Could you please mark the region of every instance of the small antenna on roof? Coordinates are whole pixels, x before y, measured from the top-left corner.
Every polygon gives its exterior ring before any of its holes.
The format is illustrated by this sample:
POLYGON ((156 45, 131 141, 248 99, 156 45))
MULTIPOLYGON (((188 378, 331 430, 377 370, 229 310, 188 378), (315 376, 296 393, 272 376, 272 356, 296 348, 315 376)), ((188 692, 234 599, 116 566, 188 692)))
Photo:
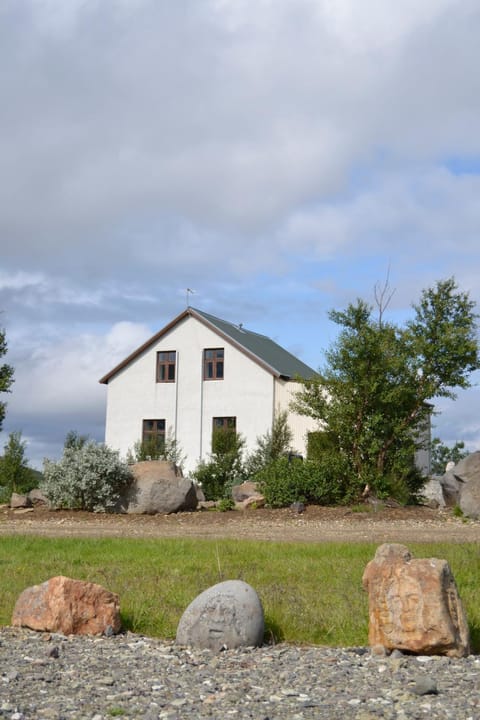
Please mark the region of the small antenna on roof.
POLYGON ((190 297, 190 294, 195 294, 195 292, 194 290, 190 288, 186 288, 186 303, 187 309, 190 305, 189 300, 190 297))

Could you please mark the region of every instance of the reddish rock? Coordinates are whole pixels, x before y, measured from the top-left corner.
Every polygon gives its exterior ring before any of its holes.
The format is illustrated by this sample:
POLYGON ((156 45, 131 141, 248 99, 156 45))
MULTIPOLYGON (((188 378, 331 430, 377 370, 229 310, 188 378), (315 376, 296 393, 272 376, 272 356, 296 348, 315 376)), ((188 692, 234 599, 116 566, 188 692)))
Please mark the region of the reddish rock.
POLYGON ((382 646, 389 650, 397 649, 423 655, 445 655, 453 657, 462 657, 468 655, 470 645, 467 621, 452 573, 447 562, 436 558, 424 559, 413 559, 406 546, 395 544, 384 544, 377 549, 374 560, 368 563, 363 576, 363 585, 369 595, 369 645, 382 646))
POLYGON ((39 631, 58 632, 65 634, 98 635, 113 631, 116 634, 121 628, 118 596, 97 584, 72 579, 62 576, 57 576, 39 585, 30 587, 23 591, 16 602, 12 618, 12 625, 26 627, 39 631))

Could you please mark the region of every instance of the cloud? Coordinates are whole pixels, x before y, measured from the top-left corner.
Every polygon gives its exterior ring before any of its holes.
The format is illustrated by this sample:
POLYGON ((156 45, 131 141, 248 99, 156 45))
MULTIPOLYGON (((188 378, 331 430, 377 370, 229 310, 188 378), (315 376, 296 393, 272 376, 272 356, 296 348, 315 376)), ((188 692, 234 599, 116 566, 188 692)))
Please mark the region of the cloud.
POLYGON ((185 307, 185 287, 196 288, 195 303, 212 313, 246 322, 299 352, 315 367, 334 333, 326 318, 327 311, 362 296, 369 298, 390 265, 392 285, 397 288, 391 309, 401 319, 422 288, 451 273, 479 301, 478 261, 480 149, 479 8, 477 0, 378 1, 330 0, 214 0, 174 2, 162 0, 5 0, 0 6, 0 156, 0 235, 1 241, 0 308, 17 377, 8 417, 28 430, 31 441, 47 443, 80 420, 100 435, 102 394, 95 381, 119 359, 117 352, 161 327, 185 307), (118 349, 109 333, 119 332, 118 349))

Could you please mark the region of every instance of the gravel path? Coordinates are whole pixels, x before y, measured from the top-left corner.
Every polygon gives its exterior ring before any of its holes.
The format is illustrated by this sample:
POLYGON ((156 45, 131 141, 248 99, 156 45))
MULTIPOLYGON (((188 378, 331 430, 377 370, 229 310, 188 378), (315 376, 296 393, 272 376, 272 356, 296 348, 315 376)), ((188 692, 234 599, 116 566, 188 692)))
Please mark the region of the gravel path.
POLYGON ((109 638, 65 637, 9 628, 0 631, 0 718, 11 720, 105 720, 115 717, 143 720, 217 719, 292 720, 302 719, 355 720, 409 720, 424 718, 436 720, 477 720, 480 716, 480 658, 471 656, 462 660, 425 657, 378 657, 365 648, 336 649, 282 645, 213 654, 209 651, 193 651, 168 643, 131 634, 109 638))
POLYGON ((191 537, 211 539, 224 538, 300 542, 399 542, 403 543, 424 542, 480 542, 480 522, 455 517, 451 510, 434 510, 420 507, 385 509, 380 511, 358 512, 348 508, 325 508, 310 506, 300 515, 288 509, 280 510, 259 509, 242 512, 195 512, 153 516, 137 515, 103 515, 80 512, 33 510, 4 511, 0 516, 0 535, 31 534, 46 536, 105 537, 191 537))

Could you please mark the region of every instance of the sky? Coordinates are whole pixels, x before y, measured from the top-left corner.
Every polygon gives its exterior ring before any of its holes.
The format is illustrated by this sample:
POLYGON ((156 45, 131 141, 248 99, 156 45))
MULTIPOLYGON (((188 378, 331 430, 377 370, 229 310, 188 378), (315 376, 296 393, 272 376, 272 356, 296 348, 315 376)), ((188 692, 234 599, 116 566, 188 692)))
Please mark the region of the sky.
MULTIPOLYGON (((31 466, 41 468, 43 458, 59 459, 66 434, 72 430, 103 441, 106 388, 97 381, 122 359, 186 308, 188 287, 192 306, 269 336, 316 369, 338 333, 327 314, 361 298, 373 303, 375 286, 387 278, 394 293, 387 314, 392 321, 404 323, 422 290, 451 275, 473 300, 480 303, 480 4, 473 0, 235 0, 0 0, 0 326, 5 330, 9 353, 0 360, 15 367, 15 376, 0 437, 1 448, 12 431, 22 432, 31 466)), ((433 433, 449 444, 463 439, 470 450, 480 449, 479 390, 475 385, 452 401, 437 402, 433 433)))

